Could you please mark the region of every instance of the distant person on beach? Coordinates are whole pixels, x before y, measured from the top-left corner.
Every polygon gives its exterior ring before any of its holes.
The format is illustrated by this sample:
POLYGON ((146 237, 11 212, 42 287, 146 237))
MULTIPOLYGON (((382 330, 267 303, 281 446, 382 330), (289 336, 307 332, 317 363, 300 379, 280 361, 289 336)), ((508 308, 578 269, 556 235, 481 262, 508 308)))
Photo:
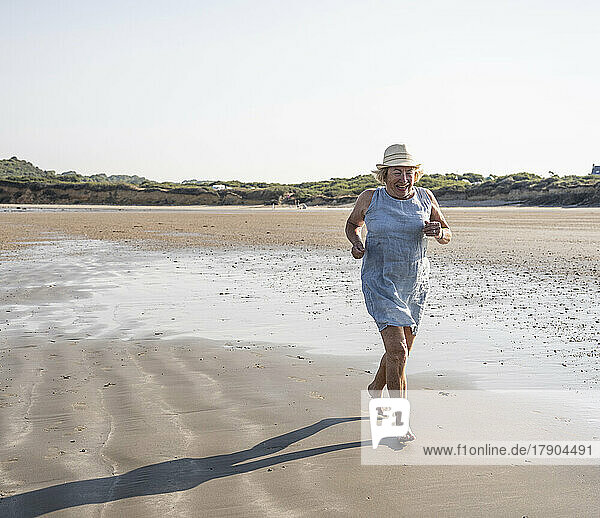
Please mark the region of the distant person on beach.
MULTIPOLYGON (((405 371, 407 359, 413 344, 422 314, 429 285, 429 260, 426 256, 426 236, 435 238, 441 244, 449 243, 452 235, 451 231, 432 192, 428 189, 413 186, 423 174, 419 165, 408 152, 404 144, 394 144, 384 151, 383 163, 377 164, 374 173, 383 186, 366 190, 360 194, 346 224, 345 233, 352 245, 351 255, 357 259, 363 259, 361 272, 362 288, 368 312, 374 318, 383 340, 385 351, 374 379, 368 387, 370 397, 380 397, 386 383, 388 390, 406 397, 407 385, 405 371), (364 245, 360 236, 361 227, 366 224, 367 231, 366 241, 364 245)), ((403 441, 414 440, 414 434, 409 430, 407 435, 398 439, 403 441)))

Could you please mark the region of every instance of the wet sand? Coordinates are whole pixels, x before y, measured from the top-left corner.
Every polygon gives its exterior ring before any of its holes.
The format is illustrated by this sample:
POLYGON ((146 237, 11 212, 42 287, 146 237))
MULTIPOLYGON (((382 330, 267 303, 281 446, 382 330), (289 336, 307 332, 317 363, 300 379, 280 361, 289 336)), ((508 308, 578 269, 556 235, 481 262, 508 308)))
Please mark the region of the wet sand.
MULTIPOLYGON (((377 336, 362 311, 356 281, 358 262, 344 261, 346 246, 338 231, 348 211, 233 211, 229 214, 206 211, 0 213, 3 252, 0 330, 0 423, 1 511, 8 516, 35 516, 59 509, 58 516, 213 516, 360 516, 390 513, 414 516, 590 516, 597 512, 600 469, 596 466, 360 466, 360 390, 364 389, 379 355, 377 336), (350 337, 329 338, 330 343, 363 334, 365 343, 350 354, 328 354, 316 343, 340 316, 336 301, 346 309, 350 337), (301 291, 301 296, 275 298, 272 311, 267 299, 287 285, 301 291), (193 278, 203 280, 204 291, 190 291, 193 278), (103 243, 63 237, 72 235, 109 240, 103 243), (263 323, 252 308, 262 307, 267 317, 263 323), (216 319, 210 328, 210 318, 193 315, 205 312, 216 319), (254 315, 243 327, 233 322, 254 315), (205 338, 212 327, 215 340, 205 338), (229 331, 228 339, 215 339, 229 331)), ((428 327, 410 361, 410 389, 457 390, 532 374, 547 383, 558 376, 558 386, 576 386, 578 373, 591 384, 597 379, 595 315, 588 299, 597 295, 598 231, 589 229, 600 213, 591 209, 503 209, 447 209, 457 239, 450 247, 429 246, 439 291, 431 298, 428 327), (490 316, 510 309, 533 324, 540 341, 528 366, 522 339, 506 345, 502 366, 497 358, 498 342, 474 343, 474 336, 506 332, 508 315, 496 315, 496 329, 484 327, 490 316), (577 367, 567 348, 552 354, 553 318, 567 301, 564 331, 581 341, 577 367), (453 369, 450 347, 460 352, 464 365, 453 369), (530 220, 542 222, 539 236, 532 238, 530 220), (528 287, 523 293, 514 293, 520 278, 528 287), (498 229, 498 210, 509 226, 498 229), (471 342, 461 344, 467 323, 471 342), (546 354, 551 367, 538 368, 546 354), (531 298, 550 309, 533 308, 531 298), (560 291, 566 281, 573 289, 560 291)))
POLYGON ((45 343, 3 354, 2 363, 10 366, 11 388, 4 394, 10 405, 2 408, 2 437, 9 437, 2 455, 3 500, 0 505, 4 516, 38 516, 45 511, 64 510, 59 516, 246 516, 383 516, 391 511, 402 516, 562 516, 592 516, 597 511, 600 476, 597 467, 497 466, 360 466, 359 405, 352 395, 362 388, 368 376, 349 364, 282 353, 241 343, 227 350, 215 342, 150 339, 133 344, 108 341, 87 341, 83 344, 45 343))

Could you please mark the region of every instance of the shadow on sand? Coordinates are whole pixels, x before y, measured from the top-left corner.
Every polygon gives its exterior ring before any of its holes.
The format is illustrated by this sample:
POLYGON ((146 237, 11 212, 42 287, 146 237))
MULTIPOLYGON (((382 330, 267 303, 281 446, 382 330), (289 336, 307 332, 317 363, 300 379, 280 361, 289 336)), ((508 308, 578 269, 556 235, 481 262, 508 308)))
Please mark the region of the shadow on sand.
POLYGON ((312 435, 326 428, 340 423, 361 420, 361 417, 346 417, 342 418, 327 418, 313 424, 264 441, 249 449, 227 454, 201 458, 185 458, 144 466, 120 475, 92 479, 60 484, 7 497, 0 500, 0 516, 23 517, 34 517, 59 510, 90 504, 104 503, 132 497, 161 494, 185 490, 192 488, 210 480, 248 472, 282 463, 335 451, 370 445, 370 441, 359 441, 336 444, 287 453, 255 461, 240 463, 253 458, 262 457, 281 450, 294 443, 312 435))

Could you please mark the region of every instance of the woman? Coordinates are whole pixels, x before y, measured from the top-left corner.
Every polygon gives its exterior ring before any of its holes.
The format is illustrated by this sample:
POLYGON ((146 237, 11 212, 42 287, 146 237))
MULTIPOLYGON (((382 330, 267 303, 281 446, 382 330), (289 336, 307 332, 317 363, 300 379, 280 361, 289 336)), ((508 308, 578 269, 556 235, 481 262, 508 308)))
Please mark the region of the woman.
MULTIPOLYGON (((426 256, 426 236, 435 238, 441 244, 450 243, 452 233, 431 190, 413 186, 422 174, 417 163, 407 151, 404 144, 395 144, 385 150, 382 164, 377 164, 376 177, 385 186, 366 190, 360 194, 346 224, 346 234, 353 246, 351 252, 354 258, 363 260, 361 274, 363 292, 368 312, 374 319, 382 336, 385 352, 374 380, 368 387, 371 397, 380 397, 386 383, 389 391, 398 391, 399 397, 405 397, 407 386, 405 372, 406 362, 419 326, 429 284, 429 261, 426 256), (365 223, 368 231, 364 246, 360 236, 361 228, 365 223)), ((401 440, 414 440, 414 436, 410 430, 401 440)))

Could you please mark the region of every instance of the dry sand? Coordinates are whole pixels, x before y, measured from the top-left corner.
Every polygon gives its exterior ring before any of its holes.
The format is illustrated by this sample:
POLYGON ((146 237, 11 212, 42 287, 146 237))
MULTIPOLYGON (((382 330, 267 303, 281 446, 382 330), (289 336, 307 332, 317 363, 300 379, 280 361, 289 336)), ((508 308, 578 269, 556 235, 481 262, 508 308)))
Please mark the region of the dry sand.
MULTIPOLYGON (((361 358, 309 354, 290 343, 280 345, 177 337, 174 331, 156 335, 152 329, 130 341, 78 334, 79 326, 57 318, 58 305, 83 308, 77 318, 83 321, 108 309, 85 306, 94 291, 119 282, 120 263, 103 276, 104 260, 82 271, 89 279, 79 279, 62 259, 67 250, 59 237, 66 235, 124 241, 127 247, 164 249, 248 245, 348 248, 342 230, 348 210, 273 210, 227 209, 225 215, 213 209, 198 210, 11 212, 0 213, 1 266, 5 284, 19 287, 3 290, 0 326, 0 467, 2 499, 1 516, 36 516, 57 510, 56 516, 382 516, 596 516, 599 505, 600 469, 596 466, 428 466, 360 466, 360 402, 358 395, 371 378, 361 358), (49 241, 47 257, 37 258, 27 277, 27 247, 40 240, 49 241), (19 322, 35 322, 28 329, 15 326, 19 322)), ((581 285, 598 284, 599 209, 446 209, 455 237, 453 245, 429 247, 440 266, 446 261, 490 267, 527 268, 526 272, 553 272, 548 285, 554 289, 561 281, 561 272, 579 272, 581 285)), ((412 388, 448 389, 469 388, 460 373, 446 372, 442 378, 432 372, 409 378, 412 388)), ((94 261, 83 250, 81 260, 94 261)))
MULTIPOLYGON (((98 206, 84 211, 48 206, 52 212, 23 210, 1 205, 7 212, 0 212, 0 242, 4 248, 18 247, 19 243, 45 239, 50 231, 94 239, 106 239, 133 242, 143 240, 145 246, 221 246, 229 244, 313 246, 348 250, 348 242, 344 234, 344 225, 351 209, 342 209, 244 208, 184 208, 177 210, 157 209, 115 208, 109 210, 98 206)), ((600 208, 527 208, 521 207, 459 208, 443 208, 455 238, 451 246, 430 246, 430 256, 443 258, 450 257, 487 264, 522 265, 526 264, 556 271, 575 269, 585 275, 600 276, 600 208)))

